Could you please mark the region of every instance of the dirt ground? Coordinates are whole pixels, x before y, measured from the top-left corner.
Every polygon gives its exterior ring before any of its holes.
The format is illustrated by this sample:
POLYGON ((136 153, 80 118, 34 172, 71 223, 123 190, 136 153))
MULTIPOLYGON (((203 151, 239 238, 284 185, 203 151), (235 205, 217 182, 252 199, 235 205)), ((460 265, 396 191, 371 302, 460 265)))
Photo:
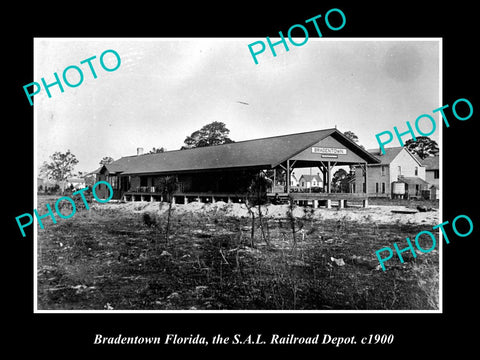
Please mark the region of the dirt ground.
MULTIPOLYGON (((314 220, 334 220, 355 221, 369 223, 380 223, 385 224, 390 223, 413 224, 438 224, 439 218, 439 211, 433 207, 432 211, 420 212, 413 214, 392 213, 392 210, 410 210, 414 208, 410 203, 406 205, 369 205, 366 209, 357 205, 342 209, 335 207, 331 209, 296 206, 292 214, 298 219, 307 218, 314 220)), ((185 205, 182 204, 174 205, 174 213, 178 215, 192 212, 203 213, 214 216, 216 215, 237 217, 250 217, 249 211, 246 205, 241 203, 227 203, 221 201, 214 203, 210 203, 192 202, 185 205)), ((121 204, 121 209, 132 213, 147 212, 162 216, 168 209, 168 204, 155 202, 130 202, 121 204)), ((289 209, 288 205, 270 205, 262 206, 262 215, 268 218, 286 218, 289 209)), ((104 205, 104 209, 119 209, 118 203, 108 203, 104 205)), ((258 218, 258 210, 255 206, 252 210, 258 218)))
MULTIPOLYGON (((385 263, 387 271, 380 270, 375 251, 394 243, 405 244, 405 237, 414 237, 419 231, 429 230, 440 221, 438 210, 408 214, 394 214, 391 210, 406 209, 409 204, 398 206, 372 205, 368 208, 318 209, 295 207, 290 218, 288 205, 262 206, 262 227, 255 208, 254 243, 252 248, 252 215, 244 204, 228 204, 220 202, 213 204, 192 203, 173 206, 169 237, 165 240, 165 233, 168 204, 143 202, 121 203, 110 202, 106 204, 93 204, 91 210, 81 209, 69 220, 60 219, 57 224, 45 223, 45 230, 38 228, 38 299, 38 309, 113 310, 304 310, 359 310, 421 310, 438 309, 438 248, 416 258, 406 253, 403 265, 396 256, 385 263), (149 227, 144 224, 143 216, 147 212, 156 224, 149 227)), ((55 202, 55 197, 39 197, 39 209, 55 202)))

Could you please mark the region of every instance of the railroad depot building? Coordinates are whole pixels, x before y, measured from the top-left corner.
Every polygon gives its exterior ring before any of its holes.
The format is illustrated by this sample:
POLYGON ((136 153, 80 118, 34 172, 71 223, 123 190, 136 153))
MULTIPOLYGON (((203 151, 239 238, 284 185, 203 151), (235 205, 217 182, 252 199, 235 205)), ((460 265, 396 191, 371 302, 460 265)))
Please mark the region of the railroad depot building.
MULTIPOLYGON (((368 151, 381 161, 376 164, 368 164, 368 181, 365 183, 362 169, 356 168, 352 192, 367 192, 370 197, 409 198, 427 198, 436 199, 438 195, 438 180, 435 189, 431 189, 433 184, 428 180, 435 175, 429 170, 429 177, 427 180, 427 170, 430 165, 426 166, 431 160, 424 162, 410 152, 404 147, 393 147, 389 148, 385 148, 385 155, 378 149, 368 151)), ((433 170, 435 160, 431 165, 433 170)), ((438 171, 438 155, 437 158, 437 169, 438 171)))
MULTIPOLYGON (((237 142, 228 144, 151 154, 143 154, 137 150, 137 155, 123 157, 96 170, 96 181, 105 180, 109 182, 114 190, 113 199, 129 201, 165 201, 161 191, 162 178, 174 175, 177 179, 177 188, 172 199, 175 203, 187 203, 191 201, 213 202, 218 201, 244 202, 249 185, 256 174, 263 173, 270 181, 270 185, 265 192, 268 197, 285 198, 290 195, 297 203, 310 203, 315 207, 320 205, 331 206, 331 201, 337 201, 340 207, 346 206, 346 201, 361 201, 365 207, 368 203, 367 192, 343 193, 331 193, 332 170, 333 166, 355 166, 359 169, 358 176, 362 176, 364 182, 369 183, 368 165, 380 163, 378 159, 372 154, 360 147, 336 129, 320 130, 237 142), (292 170, 301 168, 318 168, 318 172, 322 175, 321 192, 315 193, 292 192, 292 170)), ((107 186, 101 184, 96 190, 98 196, 104 198, 109 195, 107 186)))

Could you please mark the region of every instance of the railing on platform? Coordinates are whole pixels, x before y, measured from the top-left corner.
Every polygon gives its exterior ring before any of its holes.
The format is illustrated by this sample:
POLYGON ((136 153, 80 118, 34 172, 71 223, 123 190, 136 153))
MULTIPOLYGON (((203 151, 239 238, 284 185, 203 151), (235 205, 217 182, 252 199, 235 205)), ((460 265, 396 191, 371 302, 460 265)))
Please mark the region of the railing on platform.
MULTIPOLYGON (((368 206, 368 194, 362 193, 274 193, 267 193, 267 198, 274 203, 273 199, 286 199, 291 198, 296 204, 317 207, 323 205, 330 209, 332 201, 338 202, 338 207, 343 208, 349 202, 356 202, 361 201, 364 207, 368 206)), ((214 203, 218 201, 233 202, 244 202, 248 194, 240 193, 218 193, 196 192, 175 192, 172 196, 172 202, 184 204, 195 201, 199 202, 214 203)), ((167 199, 162 193, 150 192, 128 191, 123 194, 123 201, 167 201, 167 199)), ((280 200, 279 203, 285 203, 280 200)))
POLYGON ((161 193, 161 189, 160 187, 150 186, 139 186, 141 187, 131 188, 126 192, 129 193, 156 193, 160 194, 161 193))
MULTIPOLYGON (((181 203, 185 204, 193 201, 204 202, 211 202, 213 203, 218 201, 233 202, 243 202, 247 195, 242 193, 219 193, 197 192, 175 192, 172 196, 172 203, 181 203)), ((152 192, 128 191, 123 194, 123 201, 167 201, 167 197, 163 194, 158 192, 152 192)))
POLYGON ((289 193, 291 194, 283 193, 267 193, 267 197, 273 199, 278 198, 282 203, 282 199, 290 198, 296 203, 300 205, 310 205, 315 208, 322 204, 328 208, 332 207, 331 206, 331 202, 334 201, 338 202, 338 206, 341 208, 345 207, 348 201, 352 202, 356 202, 361 201, 364 207, 368 206, 368 194, 364 193, 289 193))
POLYGON ((368 194, 362 193, 291 193, 290 195, 294 200, 298 199, 299 200, 306 200, 323 199, 340 200, 338 199, 353 200, 360 200, 368 198, 368 194))

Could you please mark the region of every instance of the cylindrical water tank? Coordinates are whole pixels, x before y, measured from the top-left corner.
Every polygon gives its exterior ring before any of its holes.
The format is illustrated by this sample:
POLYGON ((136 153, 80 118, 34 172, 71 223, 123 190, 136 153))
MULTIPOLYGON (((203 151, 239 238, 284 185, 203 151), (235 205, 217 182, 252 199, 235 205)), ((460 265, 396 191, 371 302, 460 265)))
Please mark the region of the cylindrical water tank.
POLYGON ((396 181, 392 183, 392 191, 393 195, 404 195, 405 193, 405 183, 403 182, 396 181))

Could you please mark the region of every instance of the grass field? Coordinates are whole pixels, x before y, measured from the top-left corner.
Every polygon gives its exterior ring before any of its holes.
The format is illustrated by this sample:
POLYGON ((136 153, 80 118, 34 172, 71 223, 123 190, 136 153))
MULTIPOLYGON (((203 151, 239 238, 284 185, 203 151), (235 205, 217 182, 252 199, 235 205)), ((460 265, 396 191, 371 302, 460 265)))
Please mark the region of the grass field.
MULTIPOLYGON (((296 242, 293 241, 291 222, 287 217, 270 217, 264 220, 264 234, 269 240, 268 246, 262 238, 258 218, 255 223, 254 248, 250 242, 252 222, 250 216, 231 216, 220 211, 197 211, 187 212, 173 211, 170 235, 166 243, 164 234, 166 213, 158 213, 158 227, 146 227, 142 220, 143 204, 137 203, 134 211, 125 204, 96 204, 90 210, 80 209, 71 219, 45 224, 45 230, 38 229, 38 309, 74 310, 271 310, 341 310, 345 309, 406 310, 438 309, 438 249, 414 258, 407 253, 403 264, 396 258, 386 262, 387 272, 379 269, 375 251, 394 242, 405 245, 405 236, 413 237, 421 230, 431 230, 431 223, 376 222, 374 216, 368 221, 353 221, 334 214, 346 214, 349 210, 324 209, 315 216, 308 216, 308 211, 295 218, 296 242)), ((53 204, 55 198, 39 197, 39 205, 46 202, 53 204)), ((368 214, 368 209, 358 209, 364 214, 368 214)))

